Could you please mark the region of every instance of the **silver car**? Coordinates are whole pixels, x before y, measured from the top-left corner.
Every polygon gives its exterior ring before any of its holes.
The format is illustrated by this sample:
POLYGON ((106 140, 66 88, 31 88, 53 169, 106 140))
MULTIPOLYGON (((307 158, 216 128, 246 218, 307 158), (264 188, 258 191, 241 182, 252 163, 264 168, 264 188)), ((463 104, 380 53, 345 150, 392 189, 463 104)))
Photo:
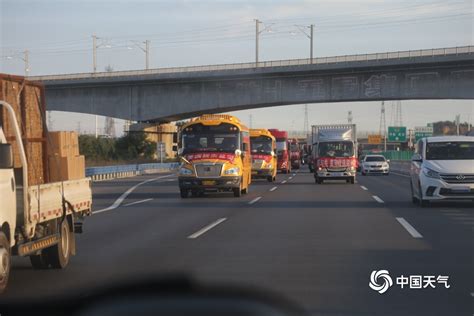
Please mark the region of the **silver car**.
POLYGON ((390 161, 386 159, 383 155, 366 155, 362 161, 361 164, 361 174, 364 176, 368 174, 379 174, 388 175, 389 173, 389 168, 390 170, 389 163, 390 161))

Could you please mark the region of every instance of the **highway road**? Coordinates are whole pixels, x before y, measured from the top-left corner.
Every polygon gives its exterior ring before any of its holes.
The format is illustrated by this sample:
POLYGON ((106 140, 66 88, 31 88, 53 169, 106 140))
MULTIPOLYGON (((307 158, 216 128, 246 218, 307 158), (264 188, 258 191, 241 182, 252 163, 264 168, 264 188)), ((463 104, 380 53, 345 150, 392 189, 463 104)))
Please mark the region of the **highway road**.
POLYGON ((172 174, 157 174, 95 183, 93 187, 95 215, 85 221, 84 234, 77 236, 77 254, 65 270, 32 270, 28 258, 15 258, 8 291, 1 299, 63 295, 68 292, 87 294, 91 288, 119 280, 153 275, 164 276, 177 272, 184 272, 206 283, 228 283, 263 288, 280 293, 299 304, 315 315, 472 315, 474 311, 474 213, 472 203, 442 203, 430 208, 422 208, 411 203, 408 177, 401 175, 359 177, 355 185, 334 181, 317 186, 306 168, 296 173, 278 176, 277 183, 255 180, 248 195, 236 199, 230 194, 209 194, 204 197, 183 199, 179 197, 176 175, 172 174), (399 275, 449 276, 449 288, 438 282, 435 288, 412 289, 395 284, 399 275), (368 287, 372 270, 388 269, 394 283, 383 295, 368 287))

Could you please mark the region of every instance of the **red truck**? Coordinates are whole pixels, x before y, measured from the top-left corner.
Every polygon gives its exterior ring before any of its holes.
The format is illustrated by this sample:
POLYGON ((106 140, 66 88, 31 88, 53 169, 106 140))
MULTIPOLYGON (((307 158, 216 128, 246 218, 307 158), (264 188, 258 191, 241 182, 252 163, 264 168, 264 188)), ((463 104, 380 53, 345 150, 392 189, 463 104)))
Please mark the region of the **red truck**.
POLYGON ((296 138, 292 138, 294 139, 290 139, 289 144, 290 154, 291 168, 295 169, 299 169, 300 168, 301 160, 301 148, 296 138))
POLYGON ((291 166, 289 150, 289 144, 288 135, 287 131, 281 131, 277 129, 269 129, 269 132, 274 136, 276 140, 277 156, 277 169, 283 173, 287 173, 291 172, 291 166))

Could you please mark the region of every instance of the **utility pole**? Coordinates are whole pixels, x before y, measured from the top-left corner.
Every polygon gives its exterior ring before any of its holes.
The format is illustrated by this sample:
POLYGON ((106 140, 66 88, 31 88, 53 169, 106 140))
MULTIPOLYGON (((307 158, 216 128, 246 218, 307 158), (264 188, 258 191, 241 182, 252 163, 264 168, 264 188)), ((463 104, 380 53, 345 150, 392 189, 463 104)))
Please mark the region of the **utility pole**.
POLYGON ((261 22, 257 19, 255 19, 256 35, 255 49, 255 53, 256 67, 258 67, 259 57, 259 36, 260 32, 259 29, 259 25, 261 22))
POLYGON ((347 119, 349 124, 352 124, 353 120, 353 118, 352 111, 348 111, 348 115, 347 119))
POLYGON ((460 115, 458 115, 460 114, 456 115, 455 119, 457 134, 459 137, 460 131, 460 115))
POLYGON ((249 116, 249 128, 253 128, 253 117, 251 113, 249 116))
MULTIPOLYGON (((92 35, 93 43, 93 72, 95 73, 97 69, 96 56, 97 58, 97 37, 96 35, 92 35)), ((97 121, 97 118, 96 119, 97 121)))
POLYGON ((150 69, 149 68, 149 58, 150 46, 150 42, 151 41, 147 40, 145 42, 145 47, 146 63, 146 70, 150 69))
MULTIPOLYGON (((310 41, 310 62, 312 65, 313 61, 313 52, 314 32, 314 24, 312 24, 308 26, 306 25, 294 25, 297 29, 307 37, 310 41), (309 35, 306 29, 309 28, 310 30, 309 35)), ((297 34, 296 33, 292 31, 293 32, 289 32, 293 35, 297 34)))
POLYGON ((314 28, 314 24, 311 24, 310 27, 310 62, 312 65, 313 61, 313 44, 314 28))
POLYGON ((304 127, 303 127, 306 138, 307 137, 309 133, 309 125, 308 110, 308 106, 309 105, 305 104, 304 109, 304 127))
POLYGON ((379 134, 382 135, 383 135, 384 141, 384 151, 385 153, 387 149, 386 132, 386 123, 385 110, 385 106, 384 101, 382 101, 381 108, 380 120, 379 127, 379 134))

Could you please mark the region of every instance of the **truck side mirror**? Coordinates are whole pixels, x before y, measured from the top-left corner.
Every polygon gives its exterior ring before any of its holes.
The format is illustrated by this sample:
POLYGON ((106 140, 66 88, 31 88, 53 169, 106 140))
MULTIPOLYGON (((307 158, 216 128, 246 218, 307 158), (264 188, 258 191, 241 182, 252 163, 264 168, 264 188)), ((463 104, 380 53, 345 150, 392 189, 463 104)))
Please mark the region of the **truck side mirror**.
POLYGON ((176 145, 173 145, 172 147, 172 151, 177 152, 178 148, 176 145))
POLYGON ((0 144, 0 169, 12 169, 13 167, 13 154, 11 144, 0 144))

